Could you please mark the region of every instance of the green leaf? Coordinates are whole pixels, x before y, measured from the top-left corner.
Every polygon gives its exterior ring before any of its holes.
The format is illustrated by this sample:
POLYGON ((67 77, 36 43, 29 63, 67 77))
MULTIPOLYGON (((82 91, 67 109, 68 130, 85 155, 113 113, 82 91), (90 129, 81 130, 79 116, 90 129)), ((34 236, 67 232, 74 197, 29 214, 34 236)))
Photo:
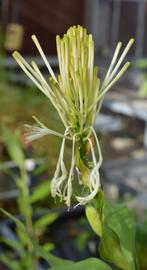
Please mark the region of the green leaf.
POLYGON ((32 244, 34 248, 37 255, 42 258, 47 262, 48 262, 49 265, 54 266, 68 265, 71 264, 72 261, 62 259, 57 257, 53 255, 49 252, 45 251, 43 247, 39 246, 38 243, 33 240, 32 239, 32 244))
MULTIPOLYGON (((24 255, 26 256, 21 257, 19 263, 19 270, 23 269, 26 270, 27 269, 28 270, 32 269, 33 260, 32 255, 32 254, 28 252, 24 255)), ((39 268, 35 269, 37 268, 34 269, 33 267, 33 270, 37 270, 39 268)), ((36 263, 37 265, 37 262, 36 263)))
POLYGON ((23 230, 25 231, 25 227, 23 223, 18 219, 14 216, 5 210, 1 208, 0 207, 0 212, 1 212, 14 222, 15 224, 23 230))
POLYGON ((2 125, 2 134, 4 142, 6 146, 11 159, 20 167, 24 166, 25 158, 20 141, 19 136, 20 135, 15 132, 15 133, 11 131, 4 125, 2 125))
POLYGON ((127 248, 128 251, 135 252, 135 247, 136 229, 136 225, 132 211, 127 207, 123 204, 110 203, 106 203, 105 207, 105 211, 104 211, 106 218, 105 222, 106 222, 109 227, 116 233, 120 240, 120 243, 122 247, 127 248))
POLYGON ((37 187, 35 189, 31 195, 30 197, 30 201, 31 203, 35 203, 40 200, 44 199, 45 197, 49 196, 50 192, 50 185, 48 181, 46 181, 42 183, 37 187))
POLYGON ((55 249, 55 244, 53 243, 47 243, 43 245, 43 249, 47 252, 49 252, 55 249))
POLYGON ((100 257, 105 260, 109 262, 114 264, 122 269, 128 270, 129 268, 128 264, 124 258, 123 253, 122 253, 118 237, 117 236, 107 225, 104 225, 103 228, 103 235, 100 242, 99 249, 100 257))
POLYGON ((72 263, 69 265, 61 265, 57 267, 52 267, 51 270, 84 270, 82 269, 87 270, 112 270, 112 268, 108 265, 102 261, 98 259, 94 258, 90 258, 79 262, 73 263, 72 263))
POLYGON ((47 226, 48 225, 50 225, 60 216, 56 213, 50 213, 42 217, 38 220, 35 222, 34 227, 36 229, 41 229, 47 226))
POLYGON ((94 207, 92 206, 87 206, 85 210, 86 212, 86 216, 93 230, 97 235, 101 237, 102 235, 102 226, 99 214, 98 213, 94 207))
POLYGON ((0 257, 0 262, 2 263, 7 267, 9 267, 9 269, 14 270, 20 270, 20 266, 18 262, 16 260, 15 262, 13 258, 13 261, 11 257, 10 259, 7 255, 1 254, 0 257))
POLYGON ((29 236, 29 234, 28 234, 24 225, 20 220, 5 210, 1 208, 0 207, 0 212, 1 212, 5 215, 16 224, 17 228, 16 227, 17 234, 22 244, 25 244, 23 245, 30 243, 32 241, 29 236))
POLYGON ((97 235, 101 237, 102 235, 102 222, 104 217, 103 216, 104 198, 104 191, 101 189, 100 189, 94 201, 94 206, 92 205, 88 205, 86 208, 85 213, 86 211, 86 216, 93 230, 97 235))
POLYGON ((142 69, 147 69, 147 59, 146 58, 139 60, 136 64, 136 66, 142 69))
POLYGON ((48 171, 48 162, 44 161, 41 165, 40 163, 39 166, 38 166, 34 169, 33 174, 35 176, 42 174, 47 171, 48 171))
POLYGON ((21 256, 25 254, 25 251, 23 247, 19 241, 17 240, 7 239, 9 238, 4 237, 0 237, 0 242, 5 244, 14 250, 16 250, 20 255, 21 256))
POLYGON ((21 229, 21 228, 17 226, 16 229, 16 233, 19 239, 19 240, 24 247, 28 245, 30 243, 30 239, 26 231, 21 229))
POLYGON ((136 239, 136 245, 138 261, 140 266, 140 269, 147 269, 147 255, 146 257, 147 251, 147 221, 143 221, 145 222, 138 224, 137 228, 136 239))
POLYGON ((31 217, 32 215, 32 207, 30 203, 29 202, 29 196, 28 187, 26 183, 25 184, 25 179, 17 178, 16 181, 17 186, 19 190, 19 196, 17 198, 17 203, 19 207, 19 211, 24 218, 26 219, 26 217, 31 217), (27 191, 26 193, 24 190, 25 188, 27 191))
POLYGON ((76 245, 79 251, 82 251, 86 244, 88 240, 89 236, 89 232, 88 231, 84 231, 80 233, 76 239, 76 245))
POLYGON ((109 203, 105 203, 104 209, 104 213, 105 219, 103 225, 103 232, 102 237, 100 242, 99 251, 102 258, 111 262, 112 263, 116 264, 119 268, 126 270, 135 270, 135 227, 136 229, 135 222, 133 216, 131 212, 127 207, 122 204, 109 203))
POLYGON ((16 173, 13 172, 12 169, 6 167, 4 162, 3 162, 1 163, 0 164, 0 171, 1 171, 8 175, 12 178, 15 179, 17 177, 16 173))

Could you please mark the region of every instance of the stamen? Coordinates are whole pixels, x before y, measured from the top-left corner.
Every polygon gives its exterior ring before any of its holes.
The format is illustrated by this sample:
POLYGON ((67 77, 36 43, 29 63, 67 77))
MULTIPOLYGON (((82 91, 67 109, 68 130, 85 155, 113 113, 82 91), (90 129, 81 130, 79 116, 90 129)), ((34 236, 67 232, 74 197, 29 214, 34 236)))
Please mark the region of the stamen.
MULTIPOLYGON (((122 68, 116 76, 111 82, 111 83, 108 84, 104 89, 102 88, 100 89, 100 93, 97 98, 91 106, 88 111, 90 114, 90 112, 103 97, 107 92, 120 78, 125 72, 128 68, 130 66, 130 62, 127 62, 122 68)), ((101 104, 102 106, 102 101, 101 104)), ((99 108, 100 110, 100 107, 99 108)))
POLYGON ((57 82, 57 80, 53 71, 44 53, 36 36, 34 35, 32 35, 32 39, 34 42, 37 48, 45 63, 49 72, 55 81, 57 82))
POLYGON ((128 68, 130 66, 130 62, 127 62, 122 68, 113 80, 108 84, 107 85, 103 90, 101 88, 100 92, 101 94, 99 96, 99 101, 103 95, 116 83, 125 72, 128 68))
POLYGON ((116 73, 123 61, 126 55, 134 42, 134 39, 131 39, 124 50, 121 56, 120 57, 120 58, 112 72, 108 78, 105 82, 105 83, 104 87, 102 84, 102 89, 105 88, 106 85, 108 85, 108 83, 112 80, 116 73))
POLYGON ((38 74, 42 80, 43 81, 48 85, 45 79, 40 71, 39 67, 38 66, 35 62, 36 61, 32 61, 32 66, 34 69, 38 74))
POLYGON ((34 71, 33 69, 25 60, 18 52, 14 52, 13 56, 22 69, 26 74, 34 83, 50 100, 58 112, 62 121, 66 128, 67 126, 67 120, 66 120, 64 115, 61 111, 60 107, 60 103, 55 101, 57 98, 52 90, 47 83, 44 78, 42 79, 43 76, 41 75, 39 69, 38 70, 36 63, 35 65, 33 61, 33 66, 35 69, 34 71), (33 77, 35 76, 37 79, 37 80, 33 77), (30 71, 27 70, 29 69, 30 71), (32 75, 31 73, 32 71, 32 75))
POLYGON ((116 50, 115 48, 114 56, 113 57, 109 68, 105 78, 103 84, 104 85, 106 81, 109 77, 114 66, 116 61, 122 45, 122 42, 119 42, 117 45, 116 50))
POLYGON ((98 95, 96 101, 95 99, 93 103, 90 107, 88 111, 88 114, 94 108, 99 101, 100 101, 100 105, 98 107, 98 111, 99 111, 102 104, 103 98, 103 97, 106 93, 119 79, 124 73, 127 69, 129 67, 130 63, 128 62, 123 66, 116 76, 114 75, 116 74, 126 55, 134 42, 134 39, 131 39, 124 50, 117 63, 114 69, 113 68, 115 63, 122 44, 119 42, 117 46, 109 68, 103 83, 101 87, 98 95), (115 79, 114 77, 115 76, 115 79))
POLYGON ((25 60, 18 52, 14 52, 13 55, 14 59, 15 59, 22 69, 26 74, 34 83, 51 101, 54 104, 53 98, 54 94, 44 78, 41 73, 42 72, 38 72, 39 70, 39 68, 36 72, 36 68, 37 66, 33 61, 33 65, 35 68, 34 70, 31 65, 28 64, 25 60))
POLYGON ((22 69, 26 74, 34 83, 44 94, 48 96, 48 95, 44 90, 42 86, 38 82, 27 69, 20 59, 19 56, 19 55, 16 51, 15 53, 14 51, 13 56, 16 61, 20 66, 22 69))

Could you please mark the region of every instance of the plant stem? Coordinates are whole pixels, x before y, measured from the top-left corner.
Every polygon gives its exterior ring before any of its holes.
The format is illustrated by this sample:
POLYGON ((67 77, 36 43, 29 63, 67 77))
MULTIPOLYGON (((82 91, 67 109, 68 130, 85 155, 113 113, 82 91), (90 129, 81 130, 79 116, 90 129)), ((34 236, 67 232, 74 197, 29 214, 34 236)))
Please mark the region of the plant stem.
MULTIPOLYGON (((20 179, 21 183, 19 188, 20 190, 20 196, 22 196, 22 198, 21 198, 25 204, 24 209, 20 209, 20 211, 23 215, 25 221, 26 229, 28 235, 30 239, 36 239, 33 226, 32 208, 30 202, 30 194, 28 184, 28 176, 25 167, 22 167, 20 170, 20 179)), ((27 247, 28 251, 31 255, 32 261, 31 269, 29 270, 37 270, 38 268, 38 259, 35 252, 34 248, 31 242, 28 242, 27 247)))

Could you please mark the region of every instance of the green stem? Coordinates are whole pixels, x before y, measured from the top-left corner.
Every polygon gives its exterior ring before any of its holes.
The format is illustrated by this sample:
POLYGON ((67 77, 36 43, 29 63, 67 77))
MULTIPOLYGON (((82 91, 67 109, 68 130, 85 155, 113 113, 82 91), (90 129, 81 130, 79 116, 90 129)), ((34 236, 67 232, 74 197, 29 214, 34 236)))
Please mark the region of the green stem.
MULTIPOLYGON (((19 188, 20 190, 20 197, 21 195, 25 204, 25 209, 23 212, 21 208, 21 211, 22 212, 25 222, 26 226, 26 230, 28 235, 30 239, 36 239, 33 226, 32 213, 32 208, 30 202, 30 195, 28 185, 28 177, 25 169, 24 167, 20 169, 20 173, 21 177, 20 178, 21 184, 19 188)), ((35 252, 34 248, 31 242, 30 241, 27 245, 28 252, 31 254, 32 261, 32 265, 30 270, 37 270, 38 268, 38 259, 35 252)))

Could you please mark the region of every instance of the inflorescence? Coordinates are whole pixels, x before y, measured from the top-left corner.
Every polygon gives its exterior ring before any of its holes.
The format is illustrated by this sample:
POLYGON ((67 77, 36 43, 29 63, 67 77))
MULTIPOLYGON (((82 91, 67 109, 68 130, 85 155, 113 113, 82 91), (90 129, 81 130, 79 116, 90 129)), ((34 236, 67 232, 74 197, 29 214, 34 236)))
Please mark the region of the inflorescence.
POLYGON ((13 52, 13 56, 22 69, 34 83, 49 99, 57 111, 65 127, 64 134, 51 130, 43 124, 35 117, 36 125, 27 127, 31 130, 27 136, 28 140, 32 141, 47 135, 55 135, 62 138, 62 142, 59 157, 54 175, 51 184, 51 192, 53 197, 59 196, 62 201, 63 199, 69 208, 73 191, 72 184, 74 177, 74 171, 77 171, 79 183, 85 187, 85 193, 75 197, 79 204, 83 205, 91 201, 97 193, 101 185, 100 182, 99 169, 102 162, 102 157, 99 142, 93 126, 102 104, 104 96, 111 87, 115 84, 128 68, 130 64, 129 61, 122 65, 124 58, 135 40, 131 39, 120 56, 119 54, 122 44, 121 42, 118 43, 108 71, 102 83, 98 77, 98 67, 94 65, 94 43, 92 35, 87 33, 86 29, 80 26, 74 26, 69 28, 66 34, 61 39, 58 35, 56 38, 58 61, 59 61, 59 76, 55 75, 44 53, 36 36, 32 35, 32 39, 36 46, 49 72, 50 76, 48 80, 45 79, 36 63, 34 61, 30 64, 17 52, 13 52), (64 160, 65 148, 66 140, 72 140, 71 166, 68 173, 64 160), (91 156, 90 166, 84 162, 83 152, 81 155, 81 150, 85 143, 89 145, 91 156), (97 159, 96 151, 99 154, 97 159), (92 138, 94 138, 94 144, 92 138))

